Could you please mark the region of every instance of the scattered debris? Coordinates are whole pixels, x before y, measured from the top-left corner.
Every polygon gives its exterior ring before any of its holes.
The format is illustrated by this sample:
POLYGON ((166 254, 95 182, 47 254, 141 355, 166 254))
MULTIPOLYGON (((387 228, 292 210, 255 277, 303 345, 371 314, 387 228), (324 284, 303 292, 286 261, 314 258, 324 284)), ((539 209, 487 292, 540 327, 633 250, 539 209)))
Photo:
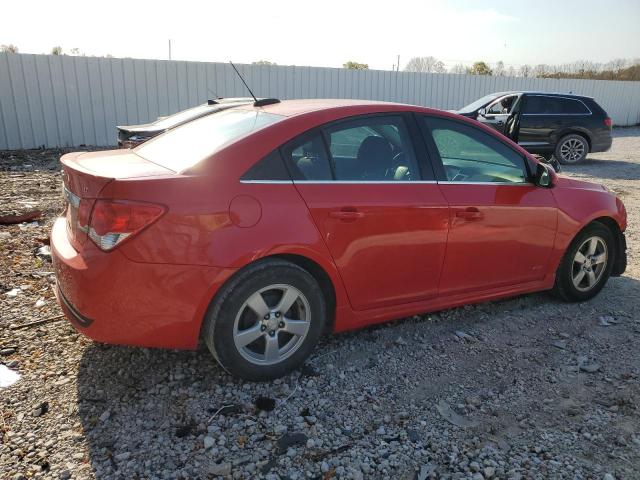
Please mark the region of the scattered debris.
POLYGON ((208 467, 208 474, 215 476, 220 476, 225 477, 231 474, 232 465, 229 463, 221 463, 217 464, 214 464, 208 467))
POLYGON ((405 340, 400 336, 398 336, 395 341, 395 344, 402 346, 406 346, 407 345, 407 341, 405 340))
POLYGON ((566 350, 567 346, 567 342, 563 340, 555 340, 551 342, 551 345, 561 350, 566 350))
POLYGON ((65 318, 65 315, 61 314, 63 315, 58 315, 44 319, 30 322, 23 324, 11 325, 9 329, 16 330, 37 326, 39 326, 51 322, 57 321, 65 318))
POLYGON ((427 480, 432 473, 436 470, 436 465, 429 463, 430 464, 422 465, 420 468, 419 472, 416 473, 416 480, 427 480))
POLYGON ((601 366, 600 364, 594 361, 590 361, 586 356, 582 356, 578 358, 578 364, 579 370, 589 373, 594 373, 600 370, 601 366))
POLYGON ((450 423, 456 426, 463 428, 471 427, 476 426, 476 422, 470 420, 460 415, 454 411, 452 409, 444 400, 440 400, 436 407, 437 410, 444 419, 450 423))
POLYGON ((32 221, 41 217, 42 213, 40 210, 35 210, 24 214, 14 215, 8 215, 0 216, 0 224, 5 225, 18 224, 32 221))
POLYGON ((5 365, 0 364, 0 388, 5 388, 10 386, 17 382, 21 378, 20 374, 10 369, 5 365))
POLYGON ((308 438, 305 434, 298 432, 292 433, 286 433, 279 438, 276 443, 277 443, 278 452, 280 455, 284 453, 291 447, 305 445, 308 439, 308 438))
POLYGON ((617 325, 619 322, 612 316, 600 316, 599 319, 598 325, 601 326, 606 326, 617 325))
POLYGON ((49 403, 46 401, 41 403, 34 409, 33 414, 35 417, 39 417, 45 414, 49 411, 49 403))
POLYGON ((276 404, 276 400, 268 397, 260 396, 255 399, 255 405, 258 410, 267 411, 274 411, 276 404))
POLYGON ((41 298, 37 300, 35 304, 35 308, 40 308, 46 305, 46 301, 45 303, 44 299, 41 298))
POLYGON ((455 335, 459 338, 470 342, 476 342, 479 340, 478 339, 467 333, 463 331, 457 330, 459 331, 455 331, 455 335))
POLYGON ((51 249, 49 245, 44 245, 40 247, 39 247, 36 254, 39 257, 50 259, 51 257, 51 249))
POLYGON ((316 377, 320 376, 320 372, 318 372, 314 366, 307 362, 302 366, 300 372, 302 377, 316 377))
POLYGON ((211 449, 216 443, 215 439, 214 438, 209 436, 205 436, 203 441, 205 450, 211 449))
POLYGON ((5 296, 6 295, 9 297, 16 297, 21 290, 18 288, 14 288, 9 291, 5 292, 5 296))

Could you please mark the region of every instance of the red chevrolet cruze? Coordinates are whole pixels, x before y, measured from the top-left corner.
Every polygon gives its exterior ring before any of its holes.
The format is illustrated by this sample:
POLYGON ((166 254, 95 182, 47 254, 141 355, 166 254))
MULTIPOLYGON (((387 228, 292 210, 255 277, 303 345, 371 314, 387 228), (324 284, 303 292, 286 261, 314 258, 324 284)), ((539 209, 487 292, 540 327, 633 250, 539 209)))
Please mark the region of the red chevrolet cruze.
POLYGON ((60 303, 73 325, 84 334, 100 342, 155 347, 194 349, 202 337, 219 363, 229 372, 251 380, 273 379, 303 363, 324 331, 343 331, 424 312, 553 288, 566 301, 583 301, 596 295, 611 275, 620 275, 626 268, 626 213, 622 201, 602 186, 557 176, 516 144, 475 121, 441 111, 408 105, 338 100, 305 100, 241 106, 201 118, 157 137, 132 150, 68 154, 62 157, 67 214, 53 225, 52 244, 60 303))

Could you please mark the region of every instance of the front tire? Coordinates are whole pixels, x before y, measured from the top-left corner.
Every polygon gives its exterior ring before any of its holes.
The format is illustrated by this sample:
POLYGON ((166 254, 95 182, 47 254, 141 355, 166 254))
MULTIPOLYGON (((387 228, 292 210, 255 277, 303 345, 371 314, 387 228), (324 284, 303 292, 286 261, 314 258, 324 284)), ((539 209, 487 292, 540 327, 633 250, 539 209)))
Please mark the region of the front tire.
POLYGON ((567 250, 556 273, 556 279, 554 289, 554 293, 563 300, 571 302, 585 301, 595 297, 604 286, 611 274, 615 252, 615 242, 611 232, 605 225, 595 222, 583 229, 575 238, 567 250))
POLYGON ((554 154, 555 156, 561 164, 576 164, 582 162, 586 157, 589 151, 589 146, 587 141, 583 136, 576 134, 570 134, 561 138, 556 147, 554 154))
POLYGON ((258 262, 248 267, 230 280, 217 295, 205 318, 203 328, 203 339, 215 358, 225 370, 246 380, 259 381, 271 380, 283 376, 302 364, 311 353, 322 333, 326 317, 326 303, 320 287, 312 275, 301 267, 286 261, 273 259, 258 262))

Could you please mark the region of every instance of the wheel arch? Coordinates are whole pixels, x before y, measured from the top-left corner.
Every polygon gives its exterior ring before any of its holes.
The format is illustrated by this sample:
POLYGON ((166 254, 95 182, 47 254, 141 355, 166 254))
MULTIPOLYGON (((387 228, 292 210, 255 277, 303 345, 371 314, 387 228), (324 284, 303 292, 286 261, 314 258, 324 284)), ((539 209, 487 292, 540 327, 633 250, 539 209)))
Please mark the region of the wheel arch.
POLYGON ((226 292, 226 287, 242 274, 248 269, 253 267, 257 264, 272 260, 282 260, 293 264, 307 271, 318 283, 326 300, 327 321, 325 325, 326 333, 334 328, 336 316, 336 288, 328 272, 316 261, 305 255, 290 253, 275 253, 260 257, 248 263, 228 277, 219 287, 211 297, 202 317, 199 333, 199 338, 202 339, 204 320, 218 301, 226 292))
POLYGON ((613 217, 607 216, 602 216, 592 220, 587 226, 597 222, 603 225, 609 229, 614 237, 615 245, 612 276, 619 276, 626 270, 626 257, 625 253, 626 249, 626 241, 623 233, 617 221, 613 217))
POLYGON ((557 139, 556 145, 558 145, 562 140, 565 137, 572 134, 582 136, 587 141, 589 153, 592 149, 592 139, 590 134, 588 130, 577 127, 570 127, 559 132, 557 139))

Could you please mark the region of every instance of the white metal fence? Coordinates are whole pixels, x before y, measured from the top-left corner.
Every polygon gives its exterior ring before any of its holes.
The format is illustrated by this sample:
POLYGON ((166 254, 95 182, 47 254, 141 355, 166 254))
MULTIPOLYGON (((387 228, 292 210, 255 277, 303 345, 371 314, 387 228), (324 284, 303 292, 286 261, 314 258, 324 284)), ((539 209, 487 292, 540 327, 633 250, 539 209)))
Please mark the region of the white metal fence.
MULTIPOLYGON (((142 123, 202 103, 215 96, 249 96, 229 64, 217 63, 105 58, 0 53, 0 150, 24 148, 89 145, 111 145, 116 143, 115 125, 142 123)), ((630 82, 502 77, 439 74, 286 66, 239 65, 238 67, 258 97, 297 98, 354 98, 402 102, 445 109, 458 108, 488 93, 509 90, 538 90, 581 94, 594 97, 609 114, 616 125, 631 125, 640 123, 640 82, 630 82)))

